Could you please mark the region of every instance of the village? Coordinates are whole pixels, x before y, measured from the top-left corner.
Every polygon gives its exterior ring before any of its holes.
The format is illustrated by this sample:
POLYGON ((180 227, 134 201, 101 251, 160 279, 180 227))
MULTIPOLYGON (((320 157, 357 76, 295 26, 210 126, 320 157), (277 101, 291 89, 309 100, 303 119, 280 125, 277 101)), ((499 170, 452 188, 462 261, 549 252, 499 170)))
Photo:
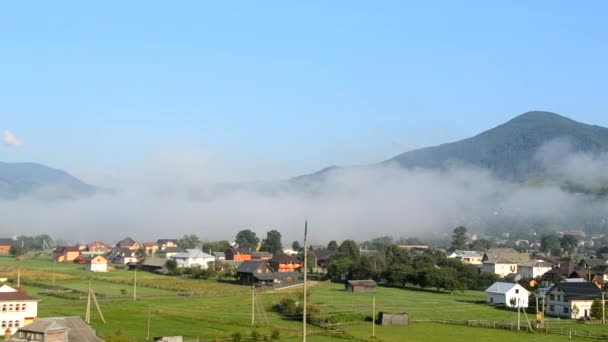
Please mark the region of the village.
MULTIPOLYGON (((485 250, 451 249, 437 249, 425 244, 398 245, 393 243, 379 246, 380 239, 372 240, 379 249, 373 249, 374 243, 356 243, 350 239, 338 244, 333 240, 327 245, 310 245, 307 251, 309 281, 342 284, 345 291, 357 293, 375 293, 377 288, 385 286, 435 288, 437 292, 484 290, 486 305, 531 315, 526 324, 529 330, 541 329, 546 319, 569 319, 575 321, 605 323, 604 287, 608 280, 608 253, 585 255, 579 259, 572 257, 556 257, 538 250, 527 252, 507 247, 492 247, 485 250)), ((304 248, 295 241, 290 248, 280 246, 280 250, 269 251, 270 239, 253 239, 242 248, 235 242, 212 243, 205 252, 201 243, 197 249, 186 235, 183 239, 159 239, 155 242, 138 242, 132 238, 127 237, 113 244, 97 241, 48 249, 47 272, 60 264, 75 265, 81 274, 108 274, 114 272, 144 272, 163 277, 223 282, 249 288, 277 290, 301 286, 303 282, 304 248)), ((62 327, 53 330, 53 335, 62 335, 65 341, 77 341, 76 332, 93 336, 92 341, 101 340, 87 324, 78 316, 44 317, 38 314, 38 300, 21 287, 21 274, 17 273, 17 279, 0 275, 4 283, 0 289, 1 336, 7 341, 25 341, 34 336, 49 334, 47 326, 62 327)), ((7 258, 24 261, 34 252, 13 255, 19 240, 4 237, 0 242, 0 252, 7 258)), ((451 243, 461 247, 462 229, 456 228, 451 243)), ((474 242, 465 236, 466 246, 474 246, 474 242)), ((408 322, 407 316, 395 320, 404 324, 408 322)), ((393 317, 390 312, 383 312, 384 317, 393 317)), ((45 335, 44 340, 50 340, 51 335, 45 335)))

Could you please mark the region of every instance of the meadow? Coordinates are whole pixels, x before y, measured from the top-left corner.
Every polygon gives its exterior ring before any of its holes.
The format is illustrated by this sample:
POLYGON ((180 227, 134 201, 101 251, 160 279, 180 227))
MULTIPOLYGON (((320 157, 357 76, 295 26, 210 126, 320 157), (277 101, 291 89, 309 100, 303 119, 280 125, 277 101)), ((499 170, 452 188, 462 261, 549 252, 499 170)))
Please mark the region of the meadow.
MULTIPOLYGON (((145 341, 148 333, 148 317, 150 321, 150 336, 163 336, 182 335, 186 341, 207 340, 230 340, 237 334, 246 337, 258 334, 264 336, 279 335, 281 341, 297 341, 302 323, 272 311, 272 306, 300 289, 255 291, 261 309, 255 308, 255 324, 251 326, 252 300, 251 288, 224 282, 164 276, 140 271, 116 270, 105 273, 86 272, 81 265, 69 263, 55 264, 45 255, 33 255, 21 261, 6 257, 0 257, 0 276, 15 280, 20 266, 22 284, 29 294, 39 299, 39 317, 77 315, 85 318, 86 295, 90 283, 97 296, 106 324, 92 307, 91 324, 101 337, 109 341, 145 341), (133 282, 137 276, 136 301, 133 297, 133 282), (72 293, 63 292, 69 289, 77 291, 72 293)), ((364 321, 339 324, 328 330, 314 325, 308 327, 310 341, 404 341, 467 341, 471 340, 498 341, 512 341, 524 339, 539 341, 568 340, 566 336, 511 331, 442 324, 437 322, 474 320, 517 321, 517 312, 483 305, 484 293, 479 291, 440 293, 413 288, 404 289, 379 287, 375 295, 376 311, 409 312, 411 323, 407 326, 375 326, 376 338, 372 339, 372 323, 364 321)), ((372 293, 347 293, 342 284, 319 283, 311 288, 309 300, 325 315, 372 315, 372 293)), ((600 332, 608 330, 600 325, 584 325, 566 320, 549 320, 562 329, 585 329, 600 332)), ((522 315, 522 327, 526 324, 522 315)))

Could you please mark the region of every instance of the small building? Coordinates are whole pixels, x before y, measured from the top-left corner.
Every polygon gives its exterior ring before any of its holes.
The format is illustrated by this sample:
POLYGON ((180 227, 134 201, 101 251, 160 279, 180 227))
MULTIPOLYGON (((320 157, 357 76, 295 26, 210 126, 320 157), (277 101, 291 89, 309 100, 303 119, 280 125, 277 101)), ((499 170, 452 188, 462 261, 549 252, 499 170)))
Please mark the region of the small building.
POLYGON ((58 246, 60 247, 55 247, 53 250, 53 257, 54 261, 59 262, 70 262, 80 255, 80 251, 78 247, 74 246, 58 246))
POLYGON ((579 281, 573 282, 569 281, 565 281, 554 285, 546 294, 546 311, 547 315, 577 319, 590 317, 592 303, 594 299, 601 298, 601 291, 595 283, 584 281, 579 281))
POLYGON ((142 246, 130 237, 128 237, 122 240, 117 243, 116 247, 125 248, 127 248, 133 250, 137 250, 141 248, 142 246))
POLYGON ((169 272, 167 265, 167 259, 158 257, 151 257, 147 256, 140 264, 140 268, 145 271, 150 272, 162 274, 168 274, 169 272))
POLYGON ((254 261, 248 260, 242 262, 236 269, 236 276, 240 284, 244 285, 248 285, 259 284, 268 285, 272 284, 274 280, 272 276, 274 272, 268 264, 264 261, 254 261))
POLYGON ((524 278, 530 278, 534 279, 539 278, 554 267, 552 264, 541 260, 536 260, 530 262, 518 264, 518 268, 517 273, 524 278))
POLYGON ((11 249, 15 242, 16 241, 10 238, 0 238, 0 255, 7 254, 9 254, 11 249))
POLYGON ((409 317, 408 313, 403 312, 401 313, 395 313, 379 312, 378 321, 379 325, 408 325, 409 321, 409 317))
POLYGON ((502 282, 496 282, 485 290, 486 296, 486 303, 494 305, 503 305, 509 308, 528 308, 528 300, 530 293, 525 288, 518 284, 502 282))
POLYGON ((299 260, 297 257, 284 254, 273 258, 269 260, 269 264, 272 269, 278 272, 290 272, 299 271, 303 266, 303 261, 299 260))
POLYGON ((6 342, 25 342, 29 341, 54 342, 103 342, 103 340, 96 336, 96 332, 78 316, 72 316, 68 317, 55 317, 41 318, 32 323, 18 329, 11 338, 7 339, 6 342))
POLYGON ((93 272, 107 272, 108 270, 108 261, 104 256, 100 255, 96 255, 91 257, 86 261, 85 270, 93 272))
POLYGON ((186 268, 199 267, 203 269, 207 269, 209 264, 215 262, 215 257, 209 254, 205 253, 198 249, 186 249, 186 252, 180 253, 175 254, 170 258, 176 261, 178 267, 182 268, 184 267, 186 268))
POLYGON ((370 279, 371 280, 350 280, 346 282, 345 287, 346 291, 353 292, 353 293, 368 292, 376 292, 377 287, 377 283, 375 281, 370 279))
POLYGON ((25 291, 19 289, 15 289, 4 284, 0 289, 0 336, 5 336, 6 331, 7 332, 12 335, 16 332, 18 328, 31 323, 37 318, 37 308, 38 300, 29 296, 25 291))
POLYGON ((92 254, 103 254, 111 251, 111 247, 104 243, 100 241, 93 241, 87 245, 87 250, 92 254))
POLYGON ((163 251, 168 248, 177 247, 178 247, 178 240, 176 239, 158 239, 157 242, 158 249, 159 251, 163 251))

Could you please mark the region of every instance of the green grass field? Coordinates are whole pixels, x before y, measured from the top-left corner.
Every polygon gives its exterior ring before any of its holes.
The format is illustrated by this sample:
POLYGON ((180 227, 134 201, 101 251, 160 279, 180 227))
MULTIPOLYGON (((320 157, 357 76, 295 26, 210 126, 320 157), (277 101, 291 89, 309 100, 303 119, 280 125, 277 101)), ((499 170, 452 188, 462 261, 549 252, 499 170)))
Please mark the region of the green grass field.
MULTIPOLYGON (((279 332, 282 341, 302 340, 296 337, 301 328, 301 322, 290 320, 272 311, 271 306, 292 290, 259 292, 258 297, 268 319, 267 325, 258 314, 256 326, 251 327, 251 290, 247 287, 214 281, 187 279, 137 272, 137 301, 133 301, 133 271, 119 270, 101 274, 85 272, 79 264, 54 264, 46 255, 19 261, 6 257, 0 257, 0 276, 16 280, 17 268, 21 266, 21 277, 29 294, 40 299, 39 317, 77 315, 85 318, 86 294, 90 282, 99 300, 107 324, 103 324, 98 313, 93 310, 91 324, 102 338, 112 341, 144 341, 147 333, 148 312, 150 312, 150 336, 181 335, 187 340, 206 339, 227 339, 237 332, 249 337, 253 331, 268 336, 275 330, 279 332), (83 292, 67 298, 59 298, 55 292, 39 284, 58 286, 83 292)), ((457 292, 453 294, 417 290, 379 287, 375 295, 377 311, 409 312, 412 324, 402 327, 376 326, 376 338, 371 340, 372 328, 370 321, 336 326, 344 333, 338 336, 331 336, 328 330, 310 325, 308 330, 312 335, 308 341, 468 341, 472 340, 495 341, 514 341, 524 339, 539 341, 568 340, 563 336, 480 328, 432 323, 441 320, 478 320, 513 321, 517 319, 517 312, 490 307, 479 302, 484 300, 484 293, 477 291, 457 292)), ((364 293, 356 294, 345 292, 342 284, 321 283, 310 290, 310 302, 317 305, 324 314, 358 314, 372 316, 372 294, 364 293)), ((565 329, 583 329, 605 332, 604 326, 585 325, 563 320, 551 322, 565 329)))

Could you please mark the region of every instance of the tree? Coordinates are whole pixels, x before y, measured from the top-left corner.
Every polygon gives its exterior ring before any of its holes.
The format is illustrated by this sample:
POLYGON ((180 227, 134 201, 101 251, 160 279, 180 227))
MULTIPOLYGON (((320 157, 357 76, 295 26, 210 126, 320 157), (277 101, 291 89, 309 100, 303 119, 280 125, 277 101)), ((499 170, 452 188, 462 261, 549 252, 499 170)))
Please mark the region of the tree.
POLYGON ((572 256, 578 244, 578 239, 576 236, 568 234, 564 234, 560 239, 560 244, 564 251, 568 253, 568 256, 572 256))
POLYGON ((590 316, 593 318, 598 319, 602 319, 602 300, 599 298, 595 298, 597 299, 594 299, 591 307, 590 316))
POLYGON ((266 251, 274 255, 279 255, 283 253, 281 239, 281 233, 276 230, 269 230, 267 234, 266 238, 262 241, 261 250, 266 251))
POLYGON ((466 245, 467 239, 466 235, 467 231, 466 227, 462 226, 458 226, 460 227, 456 227, 453 231, 452 239, 451 248, 455 250, 459 250, 466 249, 467 243, 466 245))
POLYGON ((196 248, 200 248, 202 244, 201 240, 198 236, 194 234, 190 234, 190 235, 187 234, 183 236, 183 238, 178 240, 178 245, 182 248, 187 248, 191 249, 196 248))
POLYGON ((335 240, 331 240, 333 241, 330 241, 327 247, 328 250, 332 251, 336 251, 338 249, 338 245, 336 241, 335 240))
POLYGON ((300 251, 302 248, 297 240, 292 242, 292 249, 295 251, 300 251))
POLYGON ((258 237, 257 238, 256 233, 248 229, 241 231, 237 233, 235 241, 238 245, 240 247, 246 249, 252 250, 256 250, 259 242, 260 241, 258 237))
POLYGON ((469 245, 469 249, 473 250, 474 251, 479 251, 484 252, 493 247, 493 242, 489 240, 485 239, 479 239, 474 241, 469 245))
POLYGON ((220 251, 222 252, 227 250, 229 246, 229 242, 225 240, 221 240, 219 241, 214 241, 204 242, 202 245, 203 251, 209 252, 210 251, 220 251))
POLYGON ((546 234, 541 237, 541 246, 540 248, 542 252, 549 253, 553 256, 561 256, 561 240, 558 234, 554 233, 550 234, 546 234))

